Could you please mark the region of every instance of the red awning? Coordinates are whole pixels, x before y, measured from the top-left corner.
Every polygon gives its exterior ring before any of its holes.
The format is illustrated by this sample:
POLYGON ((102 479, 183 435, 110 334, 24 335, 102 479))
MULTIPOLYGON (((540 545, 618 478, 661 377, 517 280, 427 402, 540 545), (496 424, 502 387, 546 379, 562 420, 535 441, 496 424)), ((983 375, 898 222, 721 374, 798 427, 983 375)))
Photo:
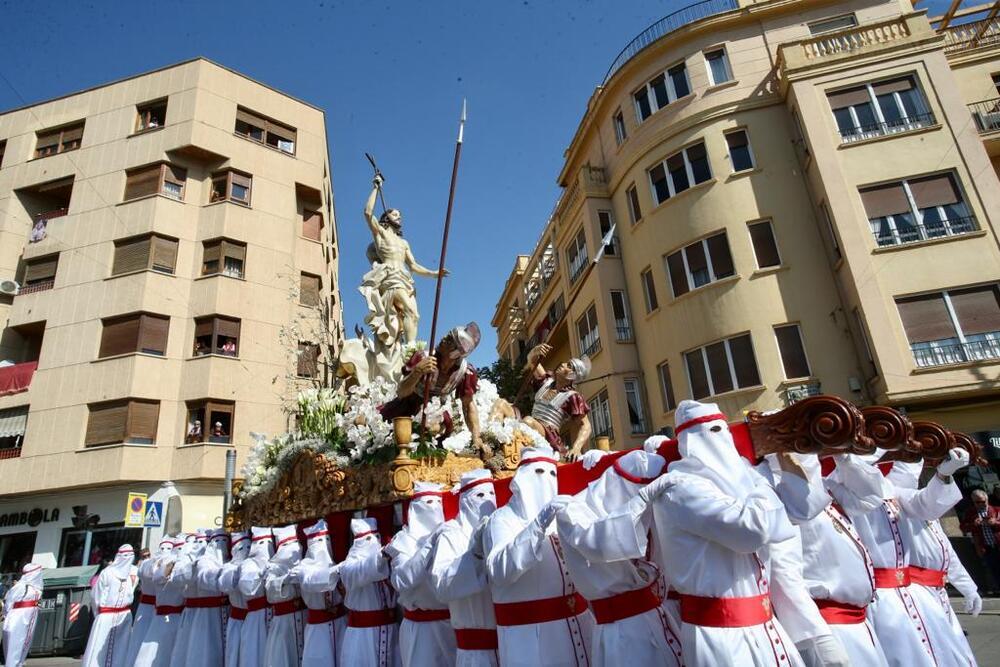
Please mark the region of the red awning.
POLYGON ((19 393, 27 390, 31 383, 33 375, 37 368, 38 362, 32 361, 8 366, 0 367, 0 396, 4 396, 19 393))

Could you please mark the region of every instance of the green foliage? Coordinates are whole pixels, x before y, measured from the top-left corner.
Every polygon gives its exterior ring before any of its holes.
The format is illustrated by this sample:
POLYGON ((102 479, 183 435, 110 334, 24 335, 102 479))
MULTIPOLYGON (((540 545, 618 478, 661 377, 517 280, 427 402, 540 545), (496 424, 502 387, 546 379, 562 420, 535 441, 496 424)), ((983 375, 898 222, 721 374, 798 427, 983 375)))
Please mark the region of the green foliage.
MULTIPOLYGON (((480 377, 489 380, 495 384, 501 397, 512 403, 520 390, 523 378, 523 368, 512 364, 507 358, 499 358, 489 366, 477 368, 480 377)), ((529 392, 525 390, 515 406, 523 414, 530 414, 531 408, 531 397, 529 392)))

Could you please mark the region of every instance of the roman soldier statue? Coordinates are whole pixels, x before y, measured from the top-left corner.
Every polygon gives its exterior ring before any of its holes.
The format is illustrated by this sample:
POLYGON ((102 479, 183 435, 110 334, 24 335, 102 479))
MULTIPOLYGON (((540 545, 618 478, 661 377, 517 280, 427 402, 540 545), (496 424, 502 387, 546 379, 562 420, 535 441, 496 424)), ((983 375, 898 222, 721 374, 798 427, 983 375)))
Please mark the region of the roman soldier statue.
POLYGON ((575 460, 581 454, 583 446, 591 436, 591 425, 588 415, 589 407, 585 399, 575 388, 575 384, 584 380, 590 374, 591 364, 588 357, 574 358, 561 364, 552 372, 547 371, 540 361, 552 351, 551 345, 542 344, 533 348, 528 354, 525 372, 530 373, 536 391, 531 415, 524 418, 524 422, 544 436, 551 446, 571 460, 575 460), (568 421, 574 438, 569 448, 564 441, 561 432, 568 421))

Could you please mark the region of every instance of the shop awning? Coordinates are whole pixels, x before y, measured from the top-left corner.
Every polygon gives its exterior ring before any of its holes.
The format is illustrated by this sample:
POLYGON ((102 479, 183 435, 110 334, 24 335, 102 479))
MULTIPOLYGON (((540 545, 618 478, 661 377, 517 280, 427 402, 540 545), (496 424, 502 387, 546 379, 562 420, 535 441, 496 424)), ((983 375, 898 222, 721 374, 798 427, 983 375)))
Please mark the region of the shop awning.
POLYGON ((22 436, 25 432, 28 413, 28 406, 24 406, 5 410, 0 410, 0 437, 11 437, 22 436))
POLYGON ((49 588, 62 587, 85 587, 90 585, 91 578, 97 573, 99 565, 90 565, 88 566, 82 566, 55 568, 43 570, 43 577, 44 585, 49 588))

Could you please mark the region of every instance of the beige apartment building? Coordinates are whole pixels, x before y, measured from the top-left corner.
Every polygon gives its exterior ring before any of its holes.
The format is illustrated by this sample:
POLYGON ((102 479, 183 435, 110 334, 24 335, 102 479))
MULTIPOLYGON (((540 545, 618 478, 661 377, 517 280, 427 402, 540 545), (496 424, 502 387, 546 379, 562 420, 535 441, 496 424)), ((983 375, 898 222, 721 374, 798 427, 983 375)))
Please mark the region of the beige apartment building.
POLYGON ((995 3, 958 11, 932 23, 924 11, 905 0, 705 0, 673 14, 650 27, 624 49, 591 97, 558 176, 564 191, 530 255, 518 256, 495 311, 499 354, 519 363, 530 346, 547 339, 556 349, 553 362, 586 352, 593 358, 594 376, 580 387, 591 404, 596 433, 612 434, 615 447, 627 447, 673 422, 673 409, 685 397, 716 402, 735 420, 748 410, 773 410, 814 392, 837 394, 860 404, 885 403, 973 434, 988 445, 1000 445, 1000 250, 997 233, 1000 211, 1000 26, 995 3), (614 240, 598 263, 593 260, 612 225, 614 240))
POLYGON ((337 273, 338 255, 324 114, 321 110, 205 59, 198 59, 0 114, 0 459, 0 573, 10 572, 28 558, 50 567, 95 563, 123 541, 144 544, 158 531, 122 528, 127 494, 135 491, 163 499, 162 482, 173 481, 182 499, 184 530, 220 525, 226 452, 235 450, 241 466, 254 432, 271 435, 289 430, 287 410, 299 390, 321 380, 343 337, 337 273), (94 525, 80 529, 77 513, 94 525))

